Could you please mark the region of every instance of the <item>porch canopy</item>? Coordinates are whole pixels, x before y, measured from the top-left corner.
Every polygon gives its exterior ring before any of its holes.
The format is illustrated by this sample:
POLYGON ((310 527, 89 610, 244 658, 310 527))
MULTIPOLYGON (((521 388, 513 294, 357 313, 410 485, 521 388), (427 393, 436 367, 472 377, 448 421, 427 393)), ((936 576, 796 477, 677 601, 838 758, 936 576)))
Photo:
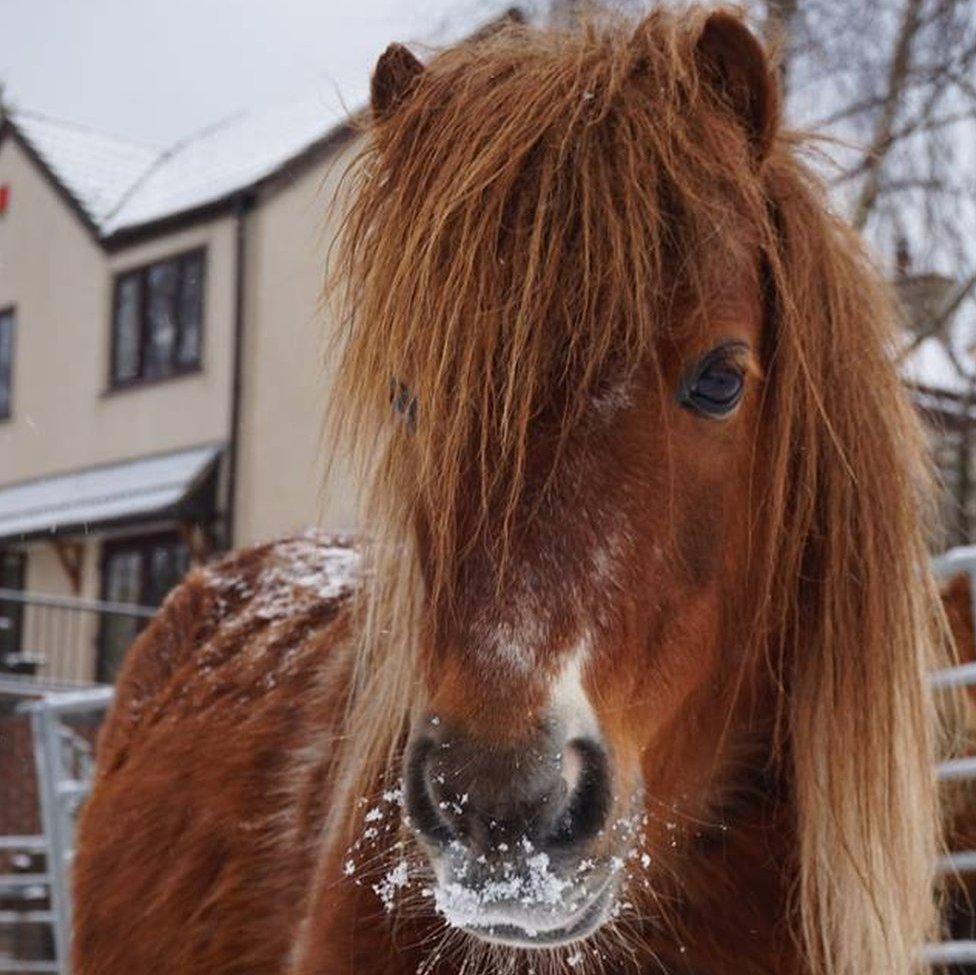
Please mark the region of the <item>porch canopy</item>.
POLYGON ((215 473, 222 446, 212 444, 23 482, 0 488, 0 540, 25 541, 41 537, 62 536, 145 521, 198 518, 212 514, 215 500, 215 473))

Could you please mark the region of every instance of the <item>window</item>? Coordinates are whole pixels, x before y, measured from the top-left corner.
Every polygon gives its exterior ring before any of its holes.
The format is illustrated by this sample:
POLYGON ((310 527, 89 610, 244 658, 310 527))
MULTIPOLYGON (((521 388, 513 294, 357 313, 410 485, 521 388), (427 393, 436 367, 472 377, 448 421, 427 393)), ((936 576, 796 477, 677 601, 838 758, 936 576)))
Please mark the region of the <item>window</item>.
POLYGON ((0 419, 10 418, 11 410, 13 362, 13 352, 15 321, 15 314, 12 308, 0 312, 0 419))
MULTIPOLYGON (((102 594, 105 601, 148 607, 159 606, 167 594, 181 579, 190 566, 189 550, 176 534, 165 534, 107 543, 104 550, 102 573, 102 594)), ((143 618, 120 614, 104 613, 101 624, 98 680, 114 682, 126 651, 147 621, 143 618)))
POLYGON ((197 250, 122 273, 116 278, 113 310, 111 364, 111 385, 121 387, 199 370, 201 358, 205 261, 205 251, 197 250))
MULTIPOLYGON (((7 669, 16 669, 21 652, 23 625, 23 602, 0 598, 0 671, 7 669)), ((0 550, 0 589, 21 591, 24 587, 25 565, 25 557, 23 553, 0 550)))

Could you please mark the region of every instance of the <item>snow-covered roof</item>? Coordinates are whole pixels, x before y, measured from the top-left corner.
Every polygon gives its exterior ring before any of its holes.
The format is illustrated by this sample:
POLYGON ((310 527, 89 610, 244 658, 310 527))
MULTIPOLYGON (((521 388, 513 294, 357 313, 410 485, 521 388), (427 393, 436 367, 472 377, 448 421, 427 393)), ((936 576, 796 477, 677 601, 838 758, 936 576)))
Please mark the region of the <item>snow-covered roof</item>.
MULTIPOLYGON (((322 90, 258 110, 234 116, 168 148, 149 147, 108 136, 74 124, 24 111, 11 112, 10 122, 56 180, 78 204, 103 239, 233 197, 276 172, 342 127, 350 116, 338 97, 322 90)), ((355 106, 365 104, 363 92, 355 106)))
POLYGON ((22 137, 54 177, 76 202, 95 226, 101 225, 118 205, 124 194, 160 157, 161 149, 107 135, 82 126, 19 109, 10 119, 22 137))
MULTIPOLYGON (((348 112, 334 95, 320 91, 299 98, 283 101, 260 110, 241 114, 203 131, 166 151, 142 176, 116 209, 105 220, 102 230, 106 236, 200 207, 223 199, 268 177, 343 126, 348 120, 348 112)), ((355 107, 361 106, 366 98, 364 94, 355 107)))
POLYGON ((168 515, 194 491, 214 465, 221 451, 220 446, 208 445, 170 453, 48 477, 0 488, 0 538, 21 538, 39 533, 51 533, 83 526, 95 526, 137 516, 168 515))

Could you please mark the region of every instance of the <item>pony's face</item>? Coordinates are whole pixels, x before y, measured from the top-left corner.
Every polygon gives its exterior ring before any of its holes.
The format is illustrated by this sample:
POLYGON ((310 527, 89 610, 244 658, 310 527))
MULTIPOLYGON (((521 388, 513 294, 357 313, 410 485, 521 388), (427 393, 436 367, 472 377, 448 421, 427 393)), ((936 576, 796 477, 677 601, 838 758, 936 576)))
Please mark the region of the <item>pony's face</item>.
MULTIPOLYGON (((546 947, 590 936, 622 905, 634 904, 618 933, 651 941, 666 967, 712 970, 756 947, 754 924, 720 934, 715 923, 735 924, 725 902, 739 890, 771 943, 797 930, 811 971, 908 972, 930 930, 936 814, 931 787, 933 715, 919 675, 939 657, 923 536, 925 482, 918 426, 891 360, 893 317, 876 272, 852 234, 830 214, 790 135, 777 137, 776 79, 756 41, 733 14, 662 5, 635 28, 558 33, 512 27, 441 53, 425 68, 397 45, 380 60, 373 82, 374 125, 345 223, 338 265, 348 337, 334 392, 335 433, 370 465, 368 518, 378 561, 365 593, 335 818, 355 816, 346 800, 401 772, 389 759, 403 745, 407 820, 421 851, 419 880, 446 920, 484 941, 546 947), (706 932, 723 960, 709 959, 706 932)), ((585 951, 617 971, 613 928, 585 951)), ((550 959, 502 957, 500 968, 526 969, 550 959)), ((461 939, 473 955, 497 959, 496 950, 461 939)))
POLYGON ((721 739, 729 713, 729 678, 741 669, 742 642, 734 612, 736 589, 746 570, 750 473, 757 434, 762 377, 759 362, 762 315, 755 266, 731 268, 726 290, 711 297, 705 317, 659 348, 655 367, 641 368, 617 384, 611 376, 597 391, 579 429, 552 469, 553 436, 540 417, 528 453, 555 485, 544 500, 527 488, 516 516, 521 527, 501 587, 488 550, 474 550, 461 559, 450 618, 429 622, 430 705, 411 735, 406 761, 407 810, 438 878, 437 902, 448 919, 485 939, 527 946, 561 944, 592 933, 609 915, 627 871, 651 878, 693 821, 708 813, 708 787, 721 788, 721 739))
MULTIPOLYGON (((643 261, 641 240, 620 244, 621 226, 602 215, 614 207, 615 179, 600 176, 605 205, 580 198, 590 192, 554 138, 555 148, 529 148, 500 204, 432 218, 429 235, 498 221, 484 241, 495 252, 476 287, 450 247, 417 274, 443 303, 402 342, 403 382, 397 376, 393 408, 402 415, 402 456, 428 454, 410 515, 426 591, 421 636, 426 702, 407 743, 404 767, 408 820, 435 875, 434 900, 448 921, 485 940, 526 947, 564 944, 588 936, 609 918, 627 874, 663 872, 685 825, 700 816, 722 786, 720 751, 735 678, 743 673, 742 621, 736 597, 745 573, 752 511, 750 485, 759 431, 764 313, 760 249, 745 206, 702 173, 720 231, 703 257, 700 228, 667 224, 684 204, 662 184, 648 196, 645 239, 654 261, 643 261), (470 283, 474 334, 444 331, 441 319, 462 319, 451 303, 454 275, 470 283), (568 220, 545 249, 521 232, 564 209, 568 220), (582 277, 592 294, 570 310, 560 296, 582 277), (599 301, 602 253, 617 265, 606 275, 608 302, 599 301), (459 371, 457 394, 443 380, 446 361, 459 371), (631 325, 615 322, 616 307, 635 310, 631 325), (543 296, 537 307, 517 296, 531 291, 543 296), (445 466, 444 488, 435 467, 439 449, 445 466), (533 280, 548 263, 550 287, 533 280)), ((768 142, 766 67, 757 43, 734 17, 710 19, 697 44, 701 78, 719 78, 741 103, 722 116, 728 151, 756 166, 768 142)), ((400 111, 423 70, 403 48, 385 54, 374 79, 374 107, 381 118, 400 111)), ((603 137, 581 122, 573 95, 566 122, 635 184, 657 179, 652 152, 631 172, 623 123, 607 123, 603 137), (619 159, 606 145, 620 139, 619 159)), ((491 131, 479 135, 467 163, 489 185, 506 182, 507 155, 491 145, 491 131)), ((390 155, 422 158, 428 118, 419 113, 413 130, 390 155)), ((455 80, 430 99, 449 125, 455 80)), ((482 67, 470 83, 493 87, 510 69, 482 67)), ((651 105, 640 107, 640 124, 657 125, 651 105)), ((458 199, 465 199, 472 177, 458 180, 458 199)), ((628 229, 637 236, 644 216, 637 214, 628 229)), ((434 249, 420 236, 412 247, 434 249)))

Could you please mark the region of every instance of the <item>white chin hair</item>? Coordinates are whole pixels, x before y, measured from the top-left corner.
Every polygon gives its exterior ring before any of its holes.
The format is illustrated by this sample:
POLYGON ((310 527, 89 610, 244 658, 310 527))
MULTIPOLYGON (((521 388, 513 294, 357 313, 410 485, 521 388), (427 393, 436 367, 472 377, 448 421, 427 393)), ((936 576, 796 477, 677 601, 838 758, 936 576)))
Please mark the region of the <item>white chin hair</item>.
POLYGON ((505 911, 464 912, 462 916, 442 909, 441 913, 450 924, 481 940, 495 944, 524 949, 545 949, 565 946, 585 939, 599 929, 608 918, 612 904, 614 884, 608 883, 594 896, 578 909, 564 918, 556 919, 550 916, 543 919, 531 912, 505 911))

